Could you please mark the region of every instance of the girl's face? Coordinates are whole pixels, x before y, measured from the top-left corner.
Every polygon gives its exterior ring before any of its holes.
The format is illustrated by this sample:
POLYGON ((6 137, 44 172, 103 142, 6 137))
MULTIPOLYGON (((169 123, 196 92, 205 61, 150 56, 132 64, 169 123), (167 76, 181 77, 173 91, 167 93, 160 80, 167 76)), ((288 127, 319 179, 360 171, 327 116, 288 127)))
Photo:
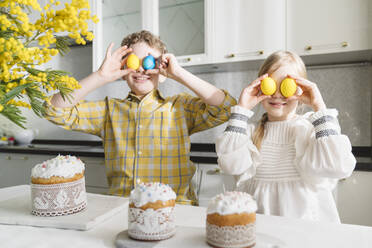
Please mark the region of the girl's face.
POLYGON ((280 83, 286 78, 288 74, 298 75, 297 71, 289 65, 285 65, 280 67, 269 75, 273 79, 274 79, 277 85, 277 89, 275 93, 271 96, 262 101, 262 105, 267 112, 269 121, 281 121, 291 119, 295 117, 296 113, 296 109, 298 105, 298 100, 289 100, 280 94, 280 83))

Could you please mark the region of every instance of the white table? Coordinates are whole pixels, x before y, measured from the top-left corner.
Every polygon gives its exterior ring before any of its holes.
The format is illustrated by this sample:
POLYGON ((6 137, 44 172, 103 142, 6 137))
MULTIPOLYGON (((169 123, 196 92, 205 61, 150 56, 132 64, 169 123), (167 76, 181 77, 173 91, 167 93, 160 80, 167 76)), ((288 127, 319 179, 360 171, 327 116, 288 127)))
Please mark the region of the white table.
MULTIPOLYGON (((257 214, 257 232, 277 237, 284 241, 287 245, 286 247, 299 247, 303 248, 308 247, 349 247, 368 248, 372 247, 372 227, 359 226, 355 225, 337 224, 314 222, 274 216, 268 216, 257 214)), ((107 221, 88 231, 82 231, 48 228, 41 228, 28 226, 8 225, 0 225, 0 247, 10 247, 14 248, 23 247, 35 247, 39 248, 50 247, 56 248, 75 247, 115 247, 114 242, 116 235, 127 228, 127 208, 107 221)), ((193 227, 205 227, 206 209, 201 207, 178 205, 176 207, 176 219, 177 225, 193 227)), ((3 200, 16 196, 26 190, 30 186, 24 185, 0 189, 0 199, 3 200)))

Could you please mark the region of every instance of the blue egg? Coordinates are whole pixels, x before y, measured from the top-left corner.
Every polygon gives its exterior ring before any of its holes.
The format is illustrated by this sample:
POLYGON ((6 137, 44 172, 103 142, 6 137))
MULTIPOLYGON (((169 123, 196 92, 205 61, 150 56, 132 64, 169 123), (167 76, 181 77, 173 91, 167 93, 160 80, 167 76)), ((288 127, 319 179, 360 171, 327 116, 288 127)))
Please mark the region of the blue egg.
POLYGON ((146 56, 143 60, 142 65, 145 70, 148 70, 156 68, 155 67, 155 63, 156 65, 155 58, 151 55, 146 56))

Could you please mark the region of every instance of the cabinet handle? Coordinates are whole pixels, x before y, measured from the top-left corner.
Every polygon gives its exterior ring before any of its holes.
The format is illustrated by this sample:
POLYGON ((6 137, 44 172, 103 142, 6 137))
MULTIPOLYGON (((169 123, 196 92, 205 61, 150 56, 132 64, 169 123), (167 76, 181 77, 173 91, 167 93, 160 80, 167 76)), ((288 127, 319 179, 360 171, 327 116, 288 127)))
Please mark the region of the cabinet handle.
POLYGON ((185 59, 189 62, 191 61, 191 58, 189 58, 185 59))
POLYGON ((28 160, 28 158, 29 157, 25 156, 24 155, 23 160, 28 160))
POLYGON ((348 47, 349 46, 348 42, 345 41, 341 43, 341 46, 344 47, 348 47))
POLYGON ((213 170, 208 170, 207 173, 209 175, 215 175, 220 173, 220 168, 216 168, 213 170))
POLYGON ((248 56, 252 56, 263 55, 264 54, 264 50, 259 50, 257 51, 251 51, 249 52, 235 53, 228 54, 224 57, 229 58, 244 57, 248 56))
POLYGON ((7 156, 7 160, 11 160, 11 156, 7 156))
POLYGON ((345 48, 349 46, 349 43, 346 41, 342 41, 344 42, 328 44, 314 45, 309 45, 305 46, 305 50, 308 51, 313 50, 317 50, 334 49, 345 48))

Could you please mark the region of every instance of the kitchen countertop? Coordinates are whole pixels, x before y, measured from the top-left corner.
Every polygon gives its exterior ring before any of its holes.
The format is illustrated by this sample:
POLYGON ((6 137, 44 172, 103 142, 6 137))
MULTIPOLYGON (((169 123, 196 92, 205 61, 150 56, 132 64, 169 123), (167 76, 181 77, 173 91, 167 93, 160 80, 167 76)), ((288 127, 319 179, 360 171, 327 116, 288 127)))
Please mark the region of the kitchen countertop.
MULTIPOLYGON (((315 222, 276 216, 270 216, 257 214, 256 228, 257 235, 272 237, 272 240, 279 240, 286 245, 269 244, 265 246, 257 246, 260 247, 304 247, 330 247, 347 248, 351 247, 366 248, 371 246, 372 242, 372 227, 343 224, 338 224, 323 222, 315 222)), ((56 248, 73 247, 88 247, 92 248, 105 247, 114 247, 116 235, 127 229, 127 206, 113 217, 93 228, 87 231, 80 231, 65 229, 48 228, 14 225, 0 225, 0 233, 1 247, 26 247, 31 248, 35 247, 40 248, 52 247, 56 248)), ((205 228, 206 209, 202 207, 198 207, 182 205, 176 205, 175 211, 176 217, 176 226, 205 228)), ((29 190, 29 185, 18 186, 0 189, 0 199, 4 200, 15 197, 29 190)), ((188 240, 182 240, 179 247, 187 247, 188 240)), ((206 248, 210 246, 205 245, 206 248)))
MULTIPOLYGON (((104 150, 100 141, 87 141, 65 140, 35 140, 29 145, 4 145, 0 146, 0 153, 15 153, 32 154, 55 155, 61 154, 62 155, 72 155, 82 157, 100 157, 104 158, 104 150)), ((214 144, 191 143, 190 159, 196 163, 217 164, 217 156, 215 152, 214 144)), ((372 171, 372 162, 371 147, 361 147, 355 146, 353 148, 353 152, 357 159, 356 171, 372 171)))
MULTIPOLYGON (((61 141, 47 140, 34 140, 31 144, 27 145, 4 145, 0 146, 0 153, 19 153, 26 154, 61 155, 72 155, 82 157, 100 157, 104 158, 104 149, 101 142, 97 141, 67 141, 59 140, 61 141)), ((217 164, 217 156, 214 150, 214 144, 205 144, 195 143, 191 145, 190 159, 196 163, 217 164)))

